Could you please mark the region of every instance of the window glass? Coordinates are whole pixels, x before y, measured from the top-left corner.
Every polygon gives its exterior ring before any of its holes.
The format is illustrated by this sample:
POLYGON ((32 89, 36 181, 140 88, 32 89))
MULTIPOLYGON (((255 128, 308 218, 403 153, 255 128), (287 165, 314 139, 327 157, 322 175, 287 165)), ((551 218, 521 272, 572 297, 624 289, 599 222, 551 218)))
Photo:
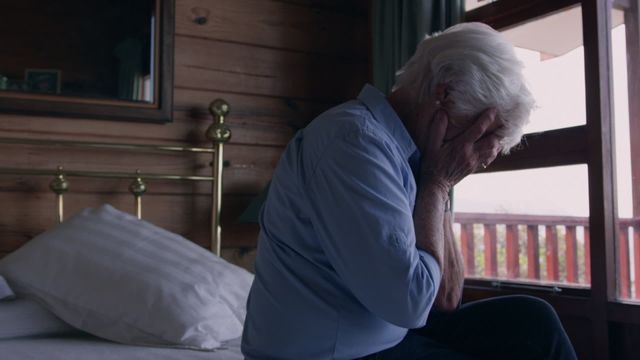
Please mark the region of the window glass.
POLYGON ((496 0, 466 0, 465 3, 465 10, 468 11, 484 6, 493 2, 498 1, 496 0))
POLYGON ((524 65, 524 73, 530 89, 534 96, 537 105, 532 114, 530 123, 525 129, 525 133, 582 125, 586 123, 584 63, 584 53, 583 48, 581 6, 575 6, 542 18, 527 22, 503 31, 504 35, 510 40, 516 49, 516 54, 524 65))
POLYGON ((466 277, 501 279, 582 286, 588 286, 590 282, 588 173, 586 164, 548 168, 471 175, 455 187, 454 216, 454 233, 462 251, 465 264, 466 277))

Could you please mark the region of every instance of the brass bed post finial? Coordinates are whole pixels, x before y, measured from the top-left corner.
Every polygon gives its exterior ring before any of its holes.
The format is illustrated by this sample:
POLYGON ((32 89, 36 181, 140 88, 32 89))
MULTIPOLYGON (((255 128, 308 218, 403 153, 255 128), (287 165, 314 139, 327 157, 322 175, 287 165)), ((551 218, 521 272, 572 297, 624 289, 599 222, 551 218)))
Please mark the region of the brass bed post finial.
POLYGON ((129 186, 129 191, 134 195, 135 201, 136 215, 138 219, 142 219, 142 195, 147 191, 146 185, 142 179, 140 175, 140 171, 138 168, 136 171, 136 177, 129 186))
POLYGON ((224 99, 216 99, 210 103, 209 110, 215 120, 208 128, 206 132, 206 136, 213 144, 215 151, 212 164, 212 169, 214 181, 212 185, 212 212, 211 249, 216 255, 220 256, 221 252, 221 234, 220 217, 221 209, 222 187, 223 155, 223 145, 231 139, 231 130, 225 123, 225 118, 228 114, 230 109, 229 105, 224 99))
POLYGON ((58 211, 58 222, 62 223, 64 216, 64 193, 68 191, 69 187, 69 183, 66 179, 64 175, 62 166, 58 166, 57 173, 54 178, 49 184, 49 188, 56 194, 58 211))

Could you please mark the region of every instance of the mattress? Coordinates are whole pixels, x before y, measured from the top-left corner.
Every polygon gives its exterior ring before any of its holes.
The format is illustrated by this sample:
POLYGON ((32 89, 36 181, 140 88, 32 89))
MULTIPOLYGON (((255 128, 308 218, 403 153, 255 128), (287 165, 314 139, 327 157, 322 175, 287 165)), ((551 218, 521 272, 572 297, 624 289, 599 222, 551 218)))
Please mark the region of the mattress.
POLYGON ((119 360, 123 359, 132 360, 243 360, 240 349, 241 339, 239 338, 223 343, 222 347, 214 351, 202 351, 179 349, 125 345, 112 342, 88 335, 31 338, 20 338, 8 340, 0 340, 0 359, 5 360, 84 360, 88 359, 97 360, 119 360))

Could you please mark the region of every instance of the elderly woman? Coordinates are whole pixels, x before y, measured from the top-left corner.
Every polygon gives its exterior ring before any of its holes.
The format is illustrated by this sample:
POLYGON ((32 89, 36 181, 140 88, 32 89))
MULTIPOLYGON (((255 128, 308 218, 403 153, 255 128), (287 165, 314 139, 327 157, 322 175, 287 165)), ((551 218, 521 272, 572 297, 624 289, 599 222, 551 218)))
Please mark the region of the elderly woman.
POLYGON ((497 32, 482 24, 462 24, 422 41, 415 54, 400 72, 392 94, 387 98, 367 84, 357 99, 328 110, 297 134, 285 150, 275 172, 260 218, 261 229, 256 266, 256 278, 249 297, 242 348, 247 359, 350 359, 364 357, 375 359, 575 358, 574 351, 553 309, 546 302, 530 297, 507 297, 459 306, 463 280, 462 263, 451 232, 451 219, 447 209, 447 195, 452 186, 477 169, 487 167, 501 151, 505 153, 518 143, 533 104, 512 46, 497 32))

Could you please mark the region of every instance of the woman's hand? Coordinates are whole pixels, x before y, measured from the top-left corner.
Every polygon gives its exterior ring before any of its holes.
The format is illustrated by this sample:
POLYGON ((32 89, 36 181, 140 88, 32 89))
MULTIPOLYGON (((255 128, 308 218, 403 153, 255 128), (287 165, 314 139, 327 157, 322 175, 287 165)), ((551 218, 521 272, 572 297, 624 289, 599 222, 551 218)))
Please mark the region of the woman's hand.
POLYGON ((496 128, 496 109, 486 109, 468 129, 458 136, 451 140, 446 142, 444 140, 448 124, 448 118, 445 110, 438 110, 432 120, 429 133, 422 147, 421 181, 439 187, 446 193, 456 184, 468 175, 477 170, 486 167, 494 160, 501 149, 499 137, 491 130, 496 128))

